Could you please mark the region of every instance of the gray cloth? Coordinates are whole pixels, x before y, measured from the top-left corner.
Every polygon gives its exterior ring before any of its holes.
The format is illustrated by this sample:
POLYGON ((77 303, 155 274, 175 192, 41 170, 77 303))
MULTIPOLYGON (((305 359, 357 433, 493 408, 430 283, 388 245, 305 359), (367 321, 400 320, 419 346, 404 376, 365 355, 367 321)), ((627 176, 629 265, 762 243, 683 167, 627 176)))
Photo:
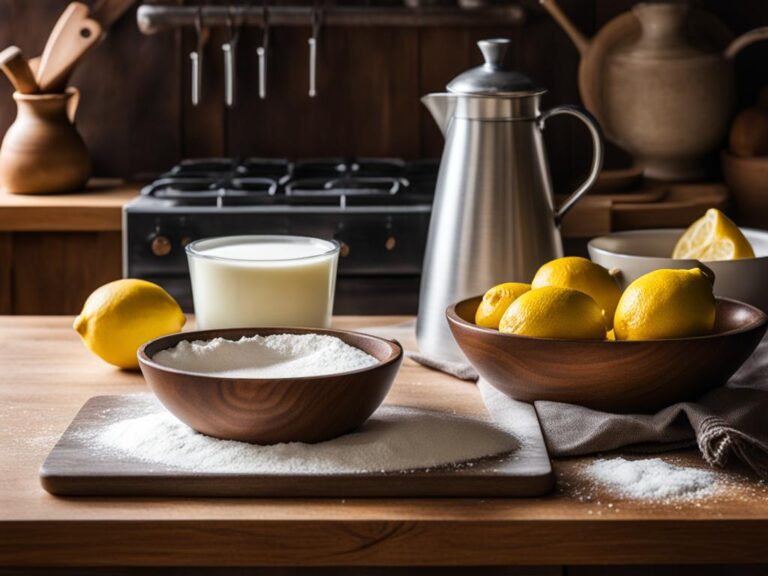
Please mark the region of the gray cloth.
MULTIPOLYGON (((704 459, 712 466, 722 467, 732 458, 743 461, 763 478, 768 478, 768 339, 766 339, 727 384, 706 394, 695 402, 681 402, 668 407, 655 414, 612 414, 570 404, 548 401, 538 401, 534 403, 550 453, 553 457, 576 456, 621 449, 647 453, 667 451, 697 445, 704 459)), ((518 401, 509 398, 481 379, 478 385, 487 408, 493 418, 502 421, 518 401)), ((465 380, 478 380, 477 373, 468 365, 452 363, 447 364, 415 354, 408 355, 416 361, 465 380)))
POLYGON ((407 351, 405 356, 424 366, 431 369, 443 372, 462 380, 474 382, 478 380, 479 376, 475 369, 470 365, 466 363, 438 360, 418 353, 407 351))

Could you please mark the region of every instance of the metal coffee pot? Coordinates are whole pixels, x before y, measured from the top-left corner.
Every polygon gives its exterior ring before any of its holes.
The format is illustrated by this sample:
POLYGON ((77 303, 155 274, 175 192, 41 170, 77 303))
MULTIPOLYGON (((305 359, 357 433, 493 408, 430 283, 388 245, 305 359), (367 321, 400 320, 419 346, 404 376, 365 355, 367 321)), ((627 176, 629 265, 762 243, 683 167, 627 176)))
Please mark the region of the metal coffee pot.
POLYGON ((542 264, 563 254, 559 225, 562 218, 594 183, 602 166, 603 152, 601 132, 597 121, 587 112, 575 106, 560 106, 542 113, 538 107, 545 90, 520 73, 504 68, 503 59, 510 40, 493 39, 477 42, 485 60, 484 64, 461 74, 447 85, 448 93, 429 94, 422 99, 440 127, 446 140, 439 173, 422 276, 417 327, 417 338, 421 353, 440 360, 461 361, 465 359, 452 337, 445 316, 446 308, 458 300, 480 294, 495 284, 508 281, 529 282, 542 264), (555 206, 542 134, 547 119, 559 114, 574 115, 585 123, 591 135, 594 148, 590 175, 559 208, 555 206))

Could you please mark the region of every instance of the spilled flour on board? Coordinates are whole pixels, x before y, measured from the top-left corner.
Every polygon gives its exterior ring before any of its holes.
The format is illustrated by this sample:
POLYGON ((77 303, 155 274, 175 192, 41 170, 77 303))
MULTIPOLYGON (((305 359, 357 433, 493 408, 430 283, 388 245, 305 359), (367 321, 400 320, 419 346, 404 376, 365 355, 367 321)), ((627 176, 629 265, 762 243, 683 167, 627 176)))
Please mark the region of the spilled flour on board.
POLYGON ((520 443, 515 437, 487 422, 405 407, 383 406, 357 431, 335 439, 317 444, 289 443, 264 446, 212 438, 196 432, 163 410, 139 416, 122 419, 106 427, 91 440, 112 455, 197 472, 257 474, 354 474, 401 471, 460 465, 469 466, 476 460, 506 454, 517 449, 520 443))

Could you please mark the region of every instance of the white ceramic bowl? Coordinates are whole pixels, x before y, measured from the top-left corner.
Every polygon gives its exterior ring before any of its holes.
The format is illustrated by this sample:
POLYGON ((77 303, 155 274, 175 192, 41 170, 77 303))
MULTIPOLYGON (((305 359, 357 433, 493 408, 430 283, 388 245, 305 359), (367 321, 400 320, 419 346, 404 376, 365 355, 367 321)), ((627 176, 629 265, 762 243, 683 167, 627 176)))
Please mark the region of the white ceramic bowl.
MULTIPOLYGON (((609 269, 619 270, 617 277, 623 288, 639 277, 654 270, 666 268, 677 269, 688 269, 696 266, 699 261, 676 259, 669 257, 684 229, 653 229, 638 231, 621 232, 595 238, 588 243, 589 257, 595 262, 609 269)), ((746 302, 768 312, 768 231, 741 228, 755 251, 756 258, 727 261, 702 262, 715 273, 714 293, 718 296, 746 302)))

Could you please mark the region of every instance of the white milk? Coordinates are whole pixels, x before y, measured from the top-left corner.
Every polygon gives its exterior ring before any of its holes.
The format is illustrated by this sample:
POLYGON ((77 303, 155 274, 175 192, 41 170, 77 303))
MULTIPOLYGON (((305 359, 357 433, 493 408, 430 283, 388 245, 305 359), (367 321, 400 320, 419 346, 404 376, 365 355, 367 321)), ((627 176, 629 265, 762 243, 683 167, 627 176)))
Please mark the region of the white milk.
POLYGON ((236 236, 201 240, 189 244, 187 248, 196 318, 199 329, 276 326, 329 327, 331 319, 339 248, 337 244, 327 241, 299 236, 236 236))

